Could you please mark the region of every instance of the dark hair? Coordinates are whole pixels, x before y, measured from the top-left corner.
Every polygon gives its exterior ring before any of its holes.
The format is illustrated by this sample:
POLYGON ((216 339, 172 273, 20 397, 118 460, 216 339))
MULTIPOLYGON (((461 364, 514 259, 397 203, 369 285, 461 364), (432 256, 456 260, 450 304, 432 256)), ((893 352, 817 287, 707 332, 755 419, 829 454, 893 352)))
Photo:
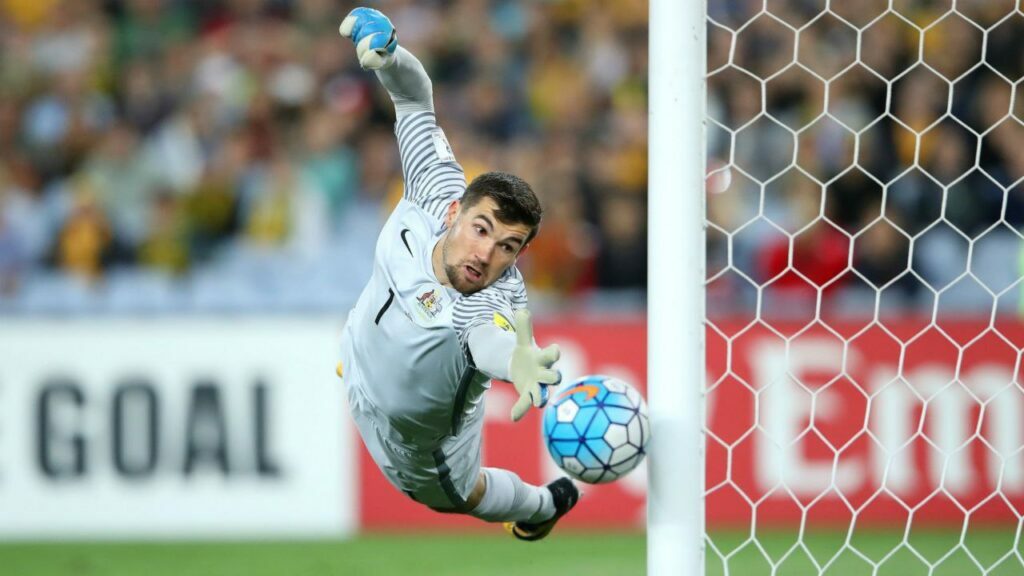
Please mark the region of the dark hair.
POLYGON ((537 234, 542 215, 542 209, 538 199, 529 184, 517 176, 502 172, 488 172, 477 177, 469 184, 461 200, 461 209, 465 210, 475 205, 484 197, 491 198, 497 205, 495 215, 499 221, 505 224, 526 224, 532 228, 524 243, 530 242, 537 234))

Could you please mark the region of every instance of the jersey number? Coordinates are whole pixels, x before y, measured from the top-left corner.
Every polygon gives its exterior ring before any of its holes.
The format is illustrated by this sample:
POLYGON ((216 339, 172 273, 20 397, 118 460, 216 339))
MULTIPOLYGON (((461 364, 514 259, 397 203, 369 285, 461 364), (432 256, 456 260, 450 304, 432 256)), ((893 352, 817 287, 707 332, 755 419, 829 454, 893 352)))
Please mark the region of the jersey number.
POLYGON ((381 319, 384 314, 391 305, 394 299, 394 294, 393 290, 389 288, 389 295, 387 300, 381 308, 378 313, 375 319, 375 324, 379 325, 381 319))

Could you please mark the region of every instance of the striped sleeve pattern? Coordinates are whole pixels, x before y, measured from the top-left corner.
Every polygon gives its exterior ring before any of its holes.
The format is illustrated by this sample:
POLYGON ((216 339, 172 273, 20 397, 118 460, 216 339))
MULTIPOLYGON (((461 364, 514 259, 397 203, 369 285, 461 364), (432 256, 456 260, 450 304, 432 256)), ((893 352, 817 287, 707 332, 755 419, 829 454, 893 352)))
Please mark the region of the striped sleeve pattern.
POLYGON ((472 328, 482 324, 493 323, 495 313, 501 314, 509 323, 513 322, 514 311, 527 307, 527 294, 525 284, 519 271, 513 266, 495 283, 483 290, 457 300, 453 310, 453 325, 463 349, 468 350, 468 335, 472 328))
POLYGON ((443 155, 437 150, 437 146, 443 146, 446 141, 441 130, 436 123, 436 118, 434 112, 422 111, 402 116, 395 125, 405 183, 404 198, 413 202, 438 219, 443 219, 448 205, 451 201, 461 197, 466 187, 465 175, 462 168, 450 153, 443 155))

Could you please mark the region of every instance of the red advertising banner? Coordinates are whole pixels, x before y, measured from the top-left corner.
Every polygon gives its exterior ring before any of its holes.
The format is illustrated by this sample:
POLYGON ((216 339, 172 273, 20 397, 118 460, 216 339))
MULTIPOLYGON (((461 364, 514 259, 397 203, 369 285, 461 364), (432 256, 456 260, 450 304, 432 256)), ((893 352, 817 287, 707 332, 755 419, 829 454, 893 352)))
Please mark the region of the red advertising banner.
MULTIPOLYGON (((847 321, 830 325, 718 321, 707 331, 707 518, 710 526, 758 524, 829 524, 906 522, 961 524, 969 513, 971 522, 1015 522, 1024 511, 1024 390, 1020 380, 1024 323, 999 323, 993 331, 987 321, 963 320, 944 322, 940 328, 912 318, 878 324, 847 321)), ((602 322, 564 322, 536 326, 538 343, 558 342, 563 348, 561 367, 567 380, 593 372, 615 375, 646 391, 646 327, 642 318, 602 322)), ((484 449, 484 465, 511 469, 530 482, 543 483, 559 475, 542 444, 539 412, 514 425, 507 417, 514 397, 508 385, 497 383, 488 394, 484 449)), ((473 519, 435 513, 407 499, 386 482, 364 451, 360 461, 361 521, 364 528, 458 527, 477 524, 473 519)), ((585 486, 585 496, 565 524, 579 526, 626 527, 640 525, 645 519, 646 470, 643 466, 613 485, 585 486)))

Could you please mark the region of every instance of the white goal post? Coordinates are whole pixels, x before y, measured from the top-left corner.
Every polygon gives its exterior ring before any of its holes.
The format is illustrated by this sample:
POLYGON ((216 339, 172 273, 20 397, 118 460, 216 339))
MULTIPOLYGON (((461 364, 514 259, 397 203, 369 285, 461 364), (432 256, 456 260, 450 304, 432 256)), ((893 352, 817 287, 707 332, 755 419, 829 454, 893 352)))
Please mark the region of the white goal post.
POLYGON ((651 0, 649 11, 649 159, 648 394, 652 431, 649 466, 648 527, 648 574, 652 576, 703 574, 704 522, 704 417, 704 298, 705 242, 704 238, 705 6, 705 0, 651 0))

